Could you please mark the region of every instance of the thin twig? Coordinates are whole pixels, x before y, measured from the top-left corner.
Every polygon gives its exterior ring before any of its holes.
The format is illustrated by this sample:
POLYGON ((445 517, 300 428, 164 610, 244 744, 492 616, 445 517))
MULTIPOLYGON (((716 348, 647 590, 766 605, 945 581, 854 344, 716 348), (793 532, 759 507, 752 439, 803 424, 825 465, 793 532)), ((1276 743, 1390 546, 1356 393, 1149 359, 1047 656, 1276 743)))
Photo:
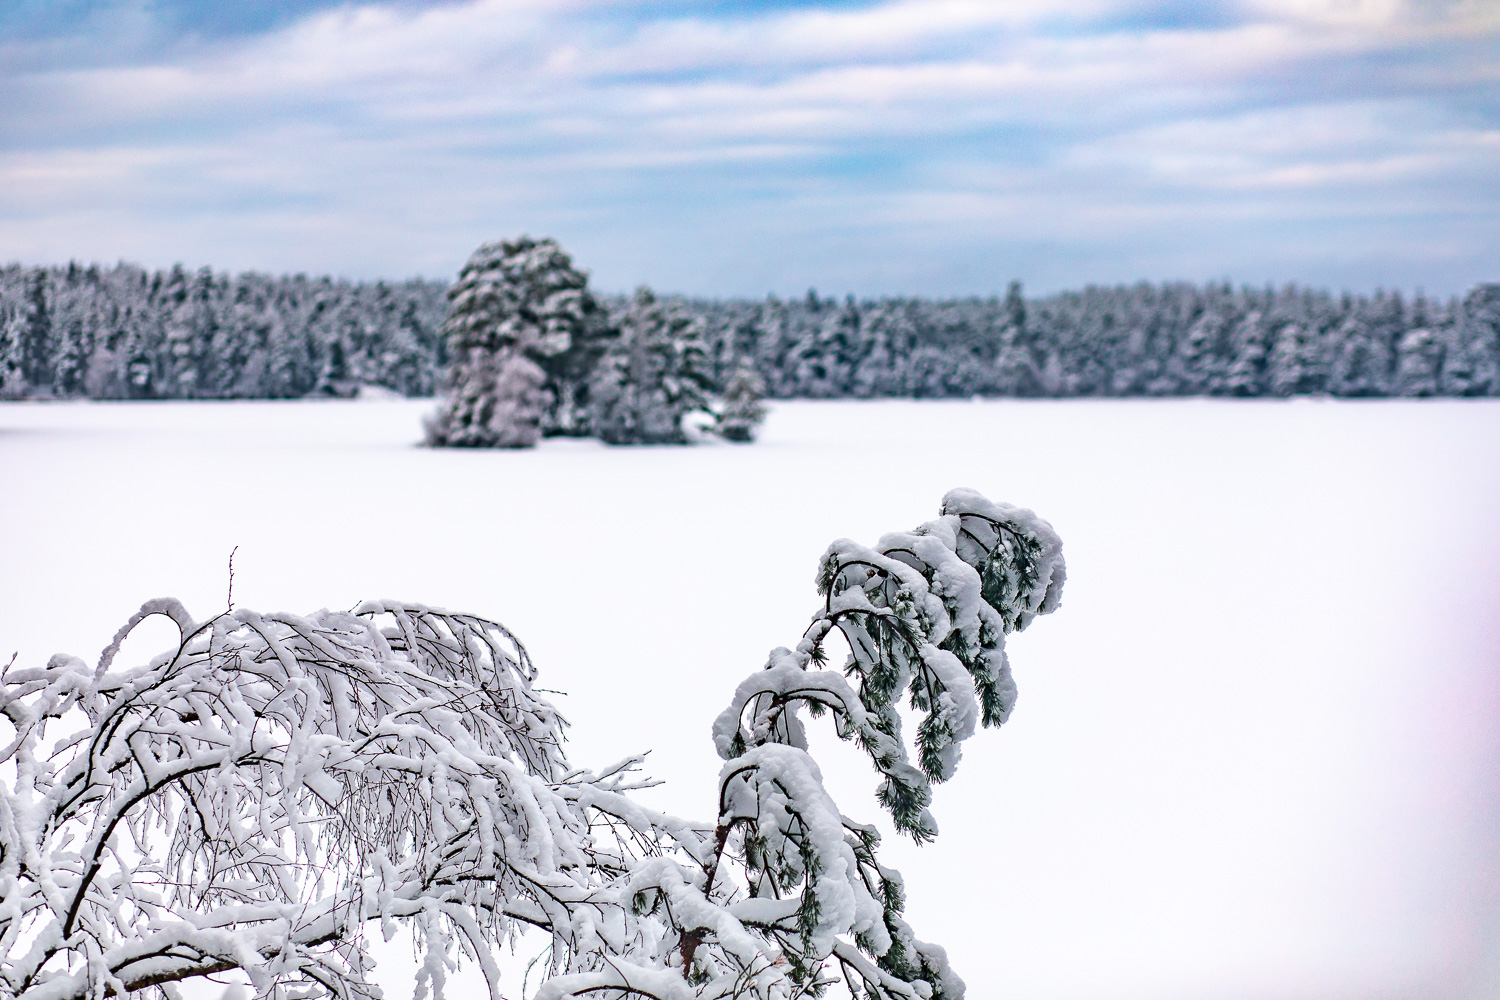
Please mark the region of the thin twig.
POLYGON ((230 554, 228 560, 228 580, 227 605, 229 610, 233 610, 233 598, 234 568, 233 561, 239 545, 235 545, 230 554))

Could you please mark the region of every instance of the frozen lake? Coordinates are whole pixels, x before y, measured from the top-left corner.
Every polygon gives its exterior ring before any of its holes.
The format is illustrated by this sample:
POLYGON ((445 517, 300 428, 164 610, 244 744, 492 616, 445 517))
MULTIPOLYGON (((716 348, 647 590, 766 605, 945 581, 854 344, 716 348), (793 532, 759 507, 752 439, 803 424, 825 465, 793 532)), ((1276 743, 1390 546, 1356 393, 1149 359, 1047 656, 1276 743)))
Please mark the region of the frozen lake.
MULTIPOLYGON (((59 649, 91 658, 144 598, 175 594, 202 618, 224 607, 229 554, 236 546, 234 602, 263 610, 309 611, 387 595, 479 613, 504 621, 525 641, 573 725, 572 759, 593 767, 648 748, 660 806, 708 817, 718 765, 707 730, 737 681, 775 645, 793 645, 816 602, 812 573, 827 542, 844 535, 863 541, 929 519, 946 489, 963 484, 1047 516, 1063 536, 1070 572, 1062 608, 1010 642, 1021 698, 1011 723, 972 739, 956 778, 937 792, 938 842, 921 850, 888 839, 885 859, 907 875, 910 920, 921 937, 946 945, 974 1000, 1479 1000, 1500 995, 1500 402, 805 402, 776 404, 760 444, 612 450, 591 442, 552 442, 526 453, 437 452, 414 447, 426 401, 215 404, 0 404, 0 657, 38 663, 59 649)), ((850 755, 829 767, 839 805, 855 819, 876 819, 872 777, 850 755)), ((394 955, 388 996, 411 995, 394 955)), ((142 658, 159 650, 142 634, 126 650, 142 658)))

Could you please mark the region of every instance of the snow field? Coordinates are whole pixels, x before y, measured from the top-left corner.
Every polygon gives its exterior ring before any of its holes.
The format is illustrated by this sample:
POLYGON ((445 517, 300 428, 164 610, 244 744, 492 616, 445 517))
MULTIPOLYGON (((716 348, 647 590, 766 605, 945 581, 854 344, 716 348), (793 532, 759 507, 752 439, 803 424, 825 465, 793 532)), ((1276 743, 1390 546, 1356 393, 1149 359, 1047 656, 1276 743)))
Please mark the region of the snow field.
MULTIPOLYGON (((34 663, 61 649, 91 659, 143 599, 174 594, 201 618, 224 607, 230 549, 236 547, 234 602, 265 611, 350 607, 366 597, 400 597, 498 618, 522 637, 571 721, 573 762, 595 766, 649 748, 648 769, 666 780, 652 804, 706 818, 719 770, 708 729, 743 675, 799 636, 817 602, 812 581, 819 554, 840 535, 864 542, 933 517, 943 492, 960 484, 1036 510, 1062 534, 1070 571, 1062 608, 1009 642, 1021 699, 1009 724, 971 739, 954 780, 937 790, 938 842, 915 850, 888 834, 884 860, 905 872, 917 934, 945 945, 975 1000, 1491 997, 1500 993, 1500 794, 1495 778, 1500 722, 1500 408, 1496 402, 856 402, 776 404, 757 445, 609 449, 593 442, 551 441, 530 452, 433 451, 414 447, 429 401, 0 405, 0 657, 34 663)), ((841 809, 858 820, 879 820, 869 768, 829 737, 819 757, 841 809)), ((121 655, 143 659, 165 644, 170 625, 148 622, 121 655)), ((391 950, 388 996, 410 995, 400 949, 391 950)))

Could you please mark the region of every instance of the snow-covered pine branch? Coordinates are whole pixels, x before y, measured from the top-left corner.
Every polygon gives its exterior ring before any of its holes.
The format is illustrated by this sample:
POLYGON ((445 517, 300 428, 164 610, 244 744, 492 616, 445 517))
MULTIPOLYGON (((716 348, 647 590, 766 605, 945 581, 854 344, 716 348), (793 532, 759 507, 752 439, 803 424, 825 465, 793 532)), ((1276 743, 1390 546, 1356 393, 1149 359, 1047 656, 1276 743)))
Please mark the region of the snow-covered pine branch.
POLYGON ((769 741, 806 747, 796 707, 832 711, 839 736, 857 741, 884 777, 878 795, 899 829, 923 841, 937 832, 926 807, 931 799, 930 782, 950 778, 958 762, 961 742, 974 734, 977 725, 998 726, 1009 716, 1016 695, 1004 647, 1004 636, 1057 607, 1065 577, 1060 541, 1048 523, 1027 510, 990 502, 973 490, 957 489, 944 496, 942 516, 912 531, 886 534, 873 549, 845 539, 834 542, 824 555, 817 582, 826 602, 795 649, 774 649, 765 670, 746 679, 714 727, 720 755, 731 758, 769 741), (922 717, 916 732, 917 764, 910 763, 897 706, 904 694, 922 717), (833 629, 842 633, 850 651, 840 671, 811 669, 825 663, 823 643, 833 629))
POLYGON ((460 956, 477 961, 498 1000, 497 946, 529 927, 549 936, 547 975, 534 1000, 574 997, 793 1000, 841 982, 850 995, 879 1000, 958 1000, 964 989, 939 947, 919 942, 904 920, 902 877, 877 861, 878 831, 839 812, 807 747, 800 709, 831 714, 836 732, 863 747, 885 779, 879 796, 905 833, 933 837, 929 783, 952 776, 961 740, 1006 718, 1014 699, 1002 636, 1057 606, 1064 574, 1058 538, 1036 515, 956 489, 938 519, 865 548, 843 539, 829 548, 818 576, 825 602, 796 650, 780 649, 741 685, 713 731, 723 757, 713 822, 692 823, 645 808, 629 794, 645 785, 633 757, 598 774, 572 768, 562 752, 563 720, 533 689, 534 669, 515 636, 489 620, 388 601, 302 617, 234 610, 198 623, 174 600, 149 601, 92 666, 60 653, 39 669, 10 667, 0 676, 0 707, 12 730, 0 754, 0 998, 72 1000, 134 993, 217 972, 242 970, 263 996, 377 997, 363 935, 405 923, 426 948, 417 990, 441 998, 446 973, 460 956), (181 630, 178 646, 141 667, 113 667, 122 640, 149 615, 166 615, 181 630), (842 672, 823 668, 823 641, 837 628, 852 649, 842 672), (904 694, 921 717, 911 765, 896 704, 904 694))

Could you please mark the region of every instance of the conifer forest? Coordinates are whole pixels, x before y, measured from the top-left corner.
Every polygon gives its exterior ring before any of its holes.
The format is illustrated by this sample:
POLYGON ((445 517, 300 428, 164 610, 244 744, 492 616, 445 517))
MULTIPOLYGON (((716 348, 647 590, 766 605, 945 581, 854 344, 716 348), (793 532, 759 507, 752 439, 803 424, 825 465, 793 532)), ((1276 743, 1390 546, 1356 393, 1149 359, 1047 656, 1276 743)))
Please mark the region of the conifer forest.
MULTIPOLYGON (((721 387, 748 363, 774 398, 1283 396, 1318 394, 1353 397, 1500 396, 1500 284, 1485 284, 1447 301, 1385 292, 1357 296, 1308 288, 1143 282, 1026 297, 1015 282, 1004 296, 955 299, 805 297, 715 300, 660 296, 669 307, 696 319, 709 377, 721 387)), ((448 358, 442 329, 448 308, 448 284, 429 280, 355 282, 331 278, 173 269, 153 272, 125 263, 109 266, 0 267, 0 398, 191 399, 267 399, 349 395, 373 385, 408 397, 441 391, 448 358)), ((597 295, 611 316, 626 323, 632 297, 597 295)))

